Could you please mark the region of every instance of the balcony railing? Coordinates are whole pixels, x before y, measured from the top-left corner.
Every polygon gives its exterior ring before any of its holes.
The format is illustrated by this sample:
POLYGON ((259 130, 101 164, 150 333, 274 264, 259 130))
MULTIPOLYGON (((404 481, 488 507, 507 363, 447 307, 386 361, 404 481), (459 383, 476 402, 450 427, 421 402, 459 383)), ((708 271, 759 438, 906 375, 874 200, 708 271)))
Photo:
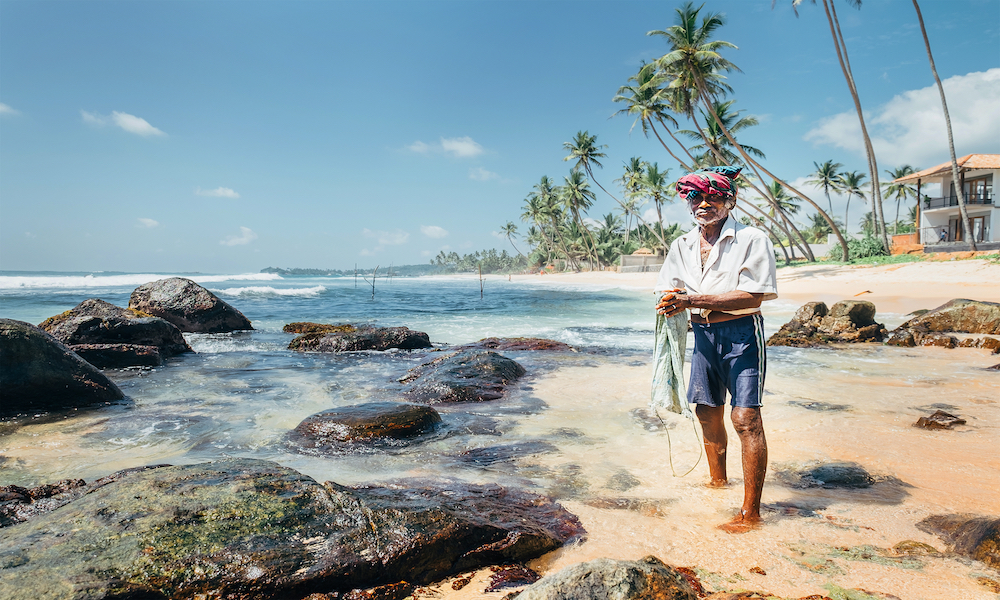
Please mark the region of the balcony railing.
MULTIPOLYGON (((958 200, 957 196, 951 196, 940 198, 925 198, 923 208, 926 209, 931 209, 958 206, 958 200)), ((986 193, 984 194, 969 195, 965 197, 966 204, 971 205, 994 204, 993 193, 986 193)))

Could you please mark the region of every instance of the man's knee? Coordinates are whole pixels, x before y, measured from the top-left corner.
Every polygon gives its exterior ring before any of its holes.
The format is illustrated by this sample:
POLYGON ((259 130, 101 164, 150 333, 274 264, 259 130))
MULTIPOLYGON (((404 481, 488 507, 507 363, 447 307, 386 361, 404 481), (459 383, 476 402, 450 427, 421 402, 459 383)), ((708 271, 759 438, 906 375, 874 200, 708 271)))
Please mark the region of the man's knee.
POLYGON ((741 436, 747 435, 754 436, 763 434, 763 427, 760 408, 733 407, 731 417, 734 429, 741 436))

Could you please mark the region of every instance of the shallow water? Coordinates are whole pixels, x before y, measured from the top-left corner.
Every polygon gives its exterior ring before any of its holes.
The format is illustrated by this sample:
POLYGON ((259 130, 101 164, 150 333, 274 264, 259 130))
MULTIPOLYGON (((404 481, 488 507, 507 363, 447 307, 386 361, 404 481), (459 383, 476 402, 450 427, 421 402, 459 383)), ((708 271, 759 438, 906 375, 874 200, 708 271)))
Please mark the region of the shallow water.
MULTIPOLYGON (((859 546, 889 547, 907 538, 943 548, 940 541, 913 526, 929 514, 960 512, 1000 515, 1000 460, 996 453, 1000 374, 983 370, 1000 360, 979 349, 906 349, 869 345, 831 349, 770 348, 764 414, 771 464, 764 494, 765 527, 746 536, 730 536, 713 528, 737 511, 742 495, 737 437, 730 435, 730 488, 707 490, 704 460, 688 477, 672 476, 665 431, 644 411, 649 392, 653 296, 645 290, 594 286, 558 287, 488 278, 482 300, 477 279, 452 278, 378 280, 374 302, 369 287, 346 278, 213 278, 202 283, 245 313, 257 329, 249 333, 186 336, 198 354, 179 356, 160 368, 108 371, 133 402, 0 426, 0 484, 35 485, 68 477, 93 479, 127 467, 159 463, 192 463, 232 456, 271 459, 316 478, 350 485, 417 476, 501 483, 553 495, 584 521, 588 540, 534 561, 543 571, 602 556, 636 558, 653 553, 669 564, 699 567, 715 589, 753 589, 791 596, 829 592, 831 585, 879 590, 907 598, 993 598, 974 579, 991 571, 980 563, 950 558, 922 558, 917 561, 857 560, 859 546), (567 342, 581 350, 574 353, 508 353, 530 373, 502 401, 440 407, 445 425, 422 440, 374 451, 316 457, 295 452, 285 444, 285 434, 307 416, 332 407, 399 397, 398 377, 430 356, 428 352, 305 354, 284 350, 294 336, 280 332, 283 324, 299 320, 404 325, 427 332, 438 347, 494 336, 540 336, 567 342), (795 488, 790 474, 816 461, 851 461, 883 480, 866 489, 795 488), (969 421, 954 431, 924 431, 911 424, 938 407, 969 421), (767 576, 749 573, 757 565, 767 576)), ((142 275, 0 275, 0 316, 38 322, 91 296, 123 306, 142 275)), ((697 461, 698 442, 688 421, 667 416, 674 467, 682 473, 697 461)), ((777 300, 764 306, 767 335, 789 319, 797 304, 777 300)), ((892 329, 906 316, 880 312, 877 318, 892 329)), ((480 598, 472 587, 454 597, 480 598)))

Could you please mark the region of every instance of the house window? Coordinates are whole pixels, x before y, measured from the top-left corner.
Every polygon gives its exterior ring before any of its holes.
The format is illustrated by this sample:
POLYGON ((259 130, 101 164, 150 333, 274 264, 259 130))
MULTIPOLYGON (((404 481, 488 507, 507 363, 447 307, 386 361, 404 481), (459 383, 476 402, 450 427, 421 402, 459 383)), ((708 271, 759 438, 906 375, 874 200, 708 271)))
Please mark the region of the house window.
MULTIPOLYGON (((982 176, 965 180, 963 190, 966 202, 970 204, 985 204, 992 203, 992 175, 982 176)), ((957 199, 953 183, 951 186, 952 205, 957 205, 957 199)))

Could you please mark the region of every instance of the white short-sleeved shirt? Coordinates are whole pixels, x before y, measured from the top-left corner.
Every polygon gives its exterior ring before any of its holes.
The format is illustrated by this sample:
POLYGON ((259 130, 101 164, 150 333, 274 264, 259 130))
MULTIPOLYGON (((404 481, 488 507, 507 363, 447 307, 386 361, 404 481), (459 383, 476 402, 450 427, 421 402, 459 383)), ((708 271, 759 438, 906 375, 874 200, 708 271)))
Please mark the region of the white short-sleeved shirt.
MULTIPOLYGON (((724 224, 719 238, 713 247, 704 268, 701 263, 700 232, 697 227, 673 242, 657 278, 656 291, 678 288, 684 288, 691 294, 720 294, 736 290, 764 294, 763 301, 777 299, 776 276, 776 264, 772 243, 766 234, 758 229, 741 224, 730 215, 724 224)), ((745 309, 736 311, 725 311, 733 314, 753 313, 759 309, 745 309)))

